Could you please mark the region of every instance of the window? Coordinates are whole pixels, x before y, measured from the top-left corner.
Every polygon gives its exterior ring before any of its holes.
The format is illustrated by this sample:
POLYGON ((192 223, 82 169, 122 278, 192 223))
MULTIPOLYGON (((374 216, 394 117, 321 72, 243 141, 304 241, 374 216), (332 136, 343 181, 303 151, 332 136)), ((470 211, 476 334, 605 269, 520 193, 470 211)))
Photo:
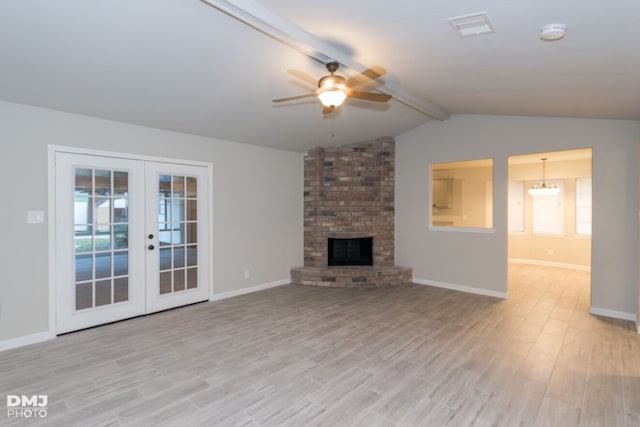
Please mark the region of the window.
POLYGON ((576 219, 576 234, 581 235, 591 235, 592 223, 591 224, 592 216, 592 178, 576 178, 576 213, 575 211, 576 219))
POLYGON ((547 183, 556 184, 561 190, 558 195, 540 195, 533 197, 533 234, 564 234, 565 211, 564 210, 564 195, 565 193, 564 182, 560 180, 547 180, 547 183))
POLYGON ((480 159, 475 160, 433 164, 431 178, 432 183, 430 196, 431 206, 431 226, 439 227, 458 227, 482 229, 489 229, 493 227, 493 159, 480 159))
POLYGON ((515 232, 525 232, 525 227, 524 220, 525 216, 524 207, 524 181, 508 181, 508 231, 512 233, 515 232))

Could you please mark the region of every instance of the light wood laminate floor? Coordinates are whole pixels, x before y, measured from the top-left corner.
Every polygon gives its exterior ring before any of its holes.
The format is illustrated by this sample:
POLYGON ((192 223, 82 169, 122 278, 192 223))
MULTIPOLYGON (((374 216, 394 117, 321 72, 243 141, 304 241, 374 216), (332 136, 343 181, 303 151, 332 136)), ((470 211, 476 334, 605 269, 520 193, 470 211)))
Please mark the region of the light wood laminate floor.
POLYGON ((508 301, 419 285, 378 288, 320 288, 289 285, 221 301, 201 304, 66 335, 52 341, 0 353, 0 389, 6 394, 48 394, 48 417, 40 422, 19 422, 7 419, 5 395, 1 399, 0 424, 44 425, 211 426, 627 426, 640 426, 640 336, 634 332, 632 323, 589 315, 589 273, 541 267, 511 266, 508 301))

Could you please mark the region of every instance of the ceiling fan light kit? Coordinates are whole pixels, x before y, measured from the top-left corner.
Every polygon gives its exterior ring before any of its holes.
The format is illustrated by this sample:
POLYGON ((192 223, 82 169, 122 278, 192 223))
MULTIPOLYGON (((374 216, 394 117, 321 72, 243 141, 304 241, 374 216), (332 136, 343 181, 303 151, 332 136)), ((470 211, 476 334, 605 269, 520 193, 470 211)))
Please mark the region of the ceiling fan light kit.
POLYGON ((347 96, 344 89, 330 87, 323 90, 319 93, 318 97, 323 105, 326 107, 338 107, 343 103, 347 96))
POLYGON ((338 67, 338 63, 327 63, 327 69, 332 73, 329 75, 321 78, 318 83, 319 90, 318 97, 323 105, 326 107, 338 107, 344 102, 347 97, 346 90, 346 80, 344 77, 332 74, 338 67))

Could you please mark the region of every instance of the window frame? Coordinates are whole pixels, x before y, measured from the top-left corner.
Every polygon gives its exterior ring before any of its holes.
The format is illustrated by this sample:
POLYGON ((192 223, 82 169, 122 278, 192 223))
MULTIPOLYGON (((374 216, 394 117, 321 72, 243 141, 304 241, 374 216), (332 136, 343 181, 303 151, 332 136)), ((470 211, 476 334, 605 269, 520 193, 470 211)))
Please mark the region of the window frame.
MULTIPOLYGON (((556 236, 566 236, 566 187, 564 179, 554 179, 552 180, 546 180, 547 183, 556 184, 561 190, 559 194, 555 195, 545 195, 531 196, 532 200, 532 219, 531 230, 533 235, 556 236), (549 205, 554 201, 560 204, 556 212, 557 218, 554 218, 560 226, 559 230, 555 231, 548 228, 541 230, 537 226, 536 215, 537 209, 544 209, 547 214, 552 207, 549 205), (539 203, 543 201, 548 201, 551 203, 543 204, 539 203)), ((548 218, 545 222, 549 222, 548 218)))

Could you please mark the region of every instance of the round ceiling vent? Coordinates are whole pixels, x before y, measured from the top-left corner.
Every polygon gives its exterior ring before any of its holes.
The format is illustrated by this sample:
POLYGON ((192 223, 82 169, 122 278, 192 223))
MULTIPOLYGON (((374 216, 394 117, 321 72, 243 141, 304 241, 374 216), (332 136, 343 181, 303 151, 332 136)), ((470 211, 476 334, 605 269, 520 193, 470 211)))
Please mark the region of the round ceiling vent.
POLYGON ((540 38, 545 41, 553 41, 561 39, 564 37, 566 29, 566 24, 549 24, 544 26, 541 33, 540 38))

